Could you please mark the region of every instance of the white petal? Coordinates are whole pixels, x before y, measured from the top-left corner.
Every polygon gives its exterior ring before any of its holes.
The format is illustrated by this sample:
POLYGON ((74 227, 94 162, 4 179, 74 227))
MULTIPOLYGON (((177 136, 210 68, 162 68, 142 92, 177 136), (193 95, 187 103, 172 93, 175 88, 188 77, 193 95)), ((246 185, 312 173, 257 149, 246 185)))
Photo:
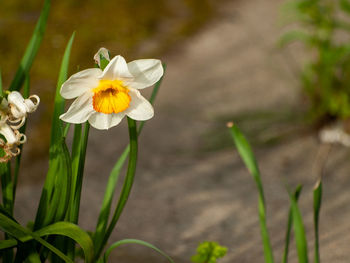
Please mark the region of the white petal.
POLYGON ((18 143, 17 137, 16 136, 13 130, 6 124, 2 124, 0 127, 0 134, 1 134, 5 137, 8 144, 11 145, 18 143))
POLYGON ((62 120, 69 123, 83 123, 88 120, 91 115, 95 112, 93 108, 92 99, 92 93, 90 92, 86 92, 75 100, 70 107, 66 113, 61 115, 60 118, 62 120))
POLYGON ((164 71, 160 60, 154 59, 139 59, 141 60, 136 60, 129 63, 128 62, 128 66, 129 70, 134 77, 134 79, 132 82, 128 83, 128 86, 137 89, 142 89, 151 86, 157 82, 163 75, 164 71))
POLYGON ((125 115, 125 113, 119 113, 115 114, 115 113, 110 114, 106 114, 98 112, 96 112, 90 116, 88 120, 91 125, 92 126, 97 129, 103 130, 104 129, 108 129, 119 124, 125 115))
POLYGON ((8 103, 13 105, 14 107, 15 108, 11 108, 11 112, 14 117, 19 118, 25 116, 26 116, 27 110, 27 108, 25 104, 24 99, 20 93, 16 91, 12 91, 8 96, 8 103))
POLYGON ((24 102, 26 106, 27 112, 30 113, 34 112, 37 108, 38 107, 40 102, 40 98, 36 95, 31 95, 29 98, 24 100, 24 102))
POLYGON ((113 80, 118 79, 123 80, 132 79, 133 75, 129 72, 128 66, 125 60, 122 56, 118 55, 113 58, 106 67, 103 72, 101 79, 113 80))
POLYGON ((79 72, 73 75, 65 82, 63 84, 60 91, 61 96, 66 99, 71 99, 77 97, 81 95, 85 92, 94 88, 98 86, 99 80, 100 75, 101 77, 102 71, 102 70, 98 68, 90 68, 92 69, 87 69, 79 72))
POLYGON ((124 111, 127 116, 135 120, 143 121, 151 118, 155 115, 154 114, 153 106, 142 96, 138 90, 130 89, 129 96, 130 94, 131 100, 131 101, 128 109, 124 111))

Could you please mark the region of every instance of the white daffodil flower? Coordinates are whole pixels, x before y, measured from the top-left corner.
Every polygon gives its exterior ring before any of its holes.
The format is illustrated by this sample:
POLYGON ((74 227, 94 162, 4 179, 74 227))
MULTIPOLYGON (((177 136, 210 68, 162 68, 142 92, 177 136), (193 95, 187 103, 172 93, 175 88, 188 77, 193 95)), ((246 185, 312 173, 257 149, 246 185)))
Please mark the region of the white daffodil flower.
POLYGON ((59 117, 64 121, 70 123, 83 123, 87 121, 94 127, 98 129, 108 129, 119 124, 125 115, 133 119, 142 121, 147 120, 153 117, 154 113, 152 105, 140 94, 139 90, 149 87, 156 83, 163 76, 163 68, 160 60, 152 59, 141 59, 126 63, 125 59, 121 56, 115 56, 109 63, 103 71, 98 68, 87 69, 79 72, 71 76, 62 86, 60 92, 63 98, 68 99, 76 98, 66 113, 59 117))

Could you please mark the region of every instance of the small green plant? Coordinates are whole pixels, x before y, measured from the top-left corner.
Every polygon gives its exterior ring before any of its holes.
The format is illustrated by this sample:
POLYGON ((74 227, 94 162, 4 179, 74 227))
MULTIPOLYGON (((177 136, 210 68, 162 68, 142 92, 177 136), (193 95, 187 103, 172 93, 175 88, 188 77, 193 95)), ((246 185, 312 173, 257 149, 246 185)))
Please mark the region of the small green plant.
POLYGON ((216 263, 217 259, 221 258, 225 256, 227 252, 227 248, 219 245, 217 242, 213 242, 208 241, 200 243, 197 249, 197 254, 193 256, 192 255, 191 261, 194 263, 216 263))
MULTIPOLYGON (((244 163, 255 181, 259 195, 258 196, 258 202, 259 218, 261 231, 262 241, 264 249, 264 253, 265 263, 271 263, 275 262, 274 257, 273 250, 271 246, 269 233, 268 232, 266 218, 266 206, 262 181, 257 162, 251 147, 248 141, 238 127, 232 123, 228 123, 229 129, 238 152, 244 163)), ((282 258, 282 263, 288 263, 289 242, 290 243, 292 227, 294 231, 294 238, 297 250, 298 258, 298 263, 305 263, 309 262, 308 255, 308 245, 302 216, 297 202, 302 188, 299 185, 293 193, 288 189, 290 201, 289 213, 286 226, 285 241, 285 246, 282 258)), ((314 263, 320 263, 319 242, 319 219, 322 197, 322 180, 320 178, 315 186, 313 193, 313 216, 315 236, 314 263)))
POLYGON ((309 100, 310 104, 309 114, 312 121, 323 121, 331 119, 346 119, 350 117, 350 46, 349 42, 350 34, 350 24, 347 19, 350 15, 350 4, 349 0, 294 0, 286 3, 283 7, 283 19, 290 23, 297 24, 298 29, 289 31, 282 36, 280 40, 282 46, 293 41, 301 42, 307 49, 310 55, 301 75, 303 89, 309 100))

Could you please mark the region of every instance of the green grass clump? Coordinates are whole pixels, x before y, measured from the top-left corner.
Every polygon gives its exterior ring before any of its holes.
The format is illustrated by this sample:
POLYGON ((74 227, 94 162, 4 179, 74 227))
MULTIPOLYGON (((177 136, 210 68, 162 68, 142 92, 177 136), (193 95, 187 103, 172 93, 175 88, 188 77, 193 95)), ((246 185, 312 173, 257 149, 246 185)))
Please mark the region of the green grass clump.
POLYGON ((301 75, 303 89, 309 100, 310 104, 309 114, 312 120, 317 122, 332 119, 345 119, 350 117, 350 47, 349 43, 350 37, 350 4, 349 0, 298 0, 296 1, 290 1, 284 5, 283 14, 283 18, 289 23, 295 25, 297 29, 291 30, 282 36, 280 40, 282 45, 295 41, 301 42, 308 49, 308 58, 301 75))

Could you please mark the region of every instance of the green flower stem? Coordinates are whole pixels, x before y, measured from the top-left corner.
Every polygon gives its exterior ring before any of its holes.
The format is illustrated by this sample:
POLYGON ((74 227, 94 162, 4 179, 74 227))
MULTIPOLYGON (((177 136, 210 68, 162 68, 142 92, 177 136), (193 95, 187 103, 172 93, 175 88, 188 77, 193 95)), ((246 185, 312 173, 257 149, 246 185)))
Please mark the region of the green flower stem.
MULTIPOLYGON (((6 163, 1 163, 0 166, 1 172, 0 172, 3 204, 5 209, 8 214, 12 216, 13 214, 13 183, 11 179, 11 167, 10 162, 6 163)), ((12 262, 13 258, 13 251, 12 249, 8 249, 3 252, 3 262, 12 262)), ((5 240, 9 239, 11 238, 6 232, 5 235, 5 240)))
POLYGON ((12 216, 13 214, 13 185, 11 173, 11 163, 10 161, 6 163, 1 163, 1 179, 2 195, 3 203, 4 207, 8 213, 12 216))
POLYGON ((129 118, 128 119, 129 134, 130 142, 130 153, 129 157, 128 168, 126 176, 117 206, 111 221, 109 225, 101 243, 97 244, 95 257, 96 261, 99 257, 111 234, 125 206, 127 201, 133 184, 136 168, 138 149, 137 131, 136 126, 136 121, 129 118))
POLYGON ((90 125, 88 122, 86 122, 84 130, 83 140, 81 148, 81 151, 79 159, 79 164, 77 174, 75 189, 73 215, 72 222, 74 223, 78 223, 80 204, 81 194, 83 179, 83 174, 85 165, 85 161, 87 146, 89 133, 90 125))

